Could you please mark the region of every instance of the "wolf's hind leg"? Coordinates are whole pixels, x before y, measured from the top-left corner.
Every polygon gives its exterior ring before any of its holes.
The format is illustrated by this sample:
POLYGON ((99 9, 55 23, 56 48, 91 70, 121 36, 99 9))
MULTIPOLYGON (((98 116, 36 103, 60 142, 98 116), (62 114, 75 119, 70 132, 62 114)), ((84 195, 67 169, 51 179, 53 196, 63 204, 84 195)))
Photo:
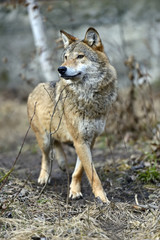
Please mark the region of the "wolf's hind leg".
POLYGON ((43 134, 42 134, 38 132, 36 132, 36 135, 37 141, 42 153, 42 157, 41 168, 40 174, 38 179, 38 183, 40 184, 44 184, 48 182, 50 182, 49 176, 50 174, 51 164, 49 155, 50 147, 50 139, 48 134, 47 133, 43 134))
POLYGON ((70 192, 69 197, 73 199, 78 199, 82 197, 81 188, 81 181, 83 170, 82 164, 78 156, 77 159, 76 165, 74 171, 72 175, 72 180, 70 186, 70 192))
POLYGON ((66 157, 61 143, 57 141, 54 142, 55 157, 58 163, 59 167, 62 171, 65 171, 66 169, 66 157))
POLYGON ((48 182, 49 184, 50 180, 50 175, 49 177, 50 173, 50 164, 49 153, 46 153, 42 151, 42 158, 41 169, 40 174, 38 179, 38 183, 40 184, 44 184, 48 182))

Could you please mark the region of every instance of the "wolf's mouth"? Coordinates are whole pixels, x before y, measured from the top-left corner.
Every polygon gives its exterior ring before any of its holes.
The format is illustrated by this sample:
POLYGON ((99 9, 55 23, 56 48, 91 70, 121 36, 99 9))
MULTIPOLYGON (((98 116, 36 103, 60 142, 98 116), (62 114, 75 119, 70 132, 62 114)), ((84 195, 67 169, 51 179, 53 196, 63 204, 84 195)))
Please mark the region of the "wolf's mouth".
POLYGON ((75 75, 71 75, 61 74, 61 77, 67 80, 69 79, 73 79, 82 74, 81 73, 80 71, 79 73, 78 73, 75 75))

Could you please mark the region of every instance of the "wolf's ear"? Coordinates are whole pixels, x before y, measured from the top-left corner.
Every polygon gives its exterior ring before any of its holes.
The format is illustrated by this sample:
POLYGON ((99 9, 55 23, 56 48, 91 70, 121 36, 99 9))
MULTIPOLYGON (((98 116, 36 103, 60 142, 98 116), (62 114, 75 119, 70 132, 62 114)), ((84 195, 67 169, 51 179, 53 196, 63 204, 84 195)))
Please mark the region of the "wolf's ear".
POLYGON ((77 38, 69 34, 63 30, 60 31, 62 39, 64 44, 64 48, 68 47, 71 43, 79 39, 77 39, 77 38))
POLYGON ((91 28, 88 29, 85 35, 85 37, 84 42, 88 44, 89 46, 94 48, 95 49, 96 49, 100 51, 104 51, 104 50, 100 37, 98 33, 95 29, 91 27, 91 28))

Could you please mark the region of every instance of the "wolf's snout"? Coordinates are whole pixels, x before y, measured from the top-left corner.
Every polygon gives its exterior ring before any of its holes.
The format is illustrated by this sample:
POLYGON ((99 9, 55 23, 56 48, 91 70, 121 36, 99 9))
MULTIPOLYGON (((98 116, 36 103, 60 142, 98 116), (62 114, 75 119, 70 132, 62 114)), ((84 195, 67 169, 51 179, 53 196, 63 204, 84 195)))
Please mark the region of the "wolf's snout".
POLYGON ((67 69, 65 66, 62 66, 58 68, 58 72, 62 75, 64 75, 66 73, 67 69))

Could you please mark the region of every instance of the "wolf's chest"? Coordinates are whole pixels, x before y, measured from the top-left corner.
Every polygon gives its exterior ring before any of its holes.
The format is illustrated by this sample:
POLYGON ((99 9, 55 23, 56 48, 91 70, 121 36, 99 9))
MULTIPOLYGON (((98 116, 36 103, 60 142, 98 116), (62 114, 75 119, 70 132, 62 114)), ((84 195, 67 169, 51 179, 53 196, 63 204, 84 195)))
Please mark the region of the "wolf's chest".
POLYGON ((83 120, 79 122, 78 128, 80 133, 87 139, 89 140, 89 139, 99 135, 104 131, 105 125, 106 123, 105 118, 100 118, 102 119, 83 119, 83 120))
POLYGON ((77 103, 76 101, 75 107, 79 113, 81 115, 85 116, 85 118, 93 119, 97 119, 93 122, 93 125, 99 126, 99 123, 101 126, 101 121, 103 120, 98 120, 102 118, 102 116, 106 115, 107 109, 107 101, 106 97, 102 96, 97 95, 99 94, 92 94, 88 93, 88 96, 86 92, 84 93, 86 94, 80 95, 77 99, 77 103))

